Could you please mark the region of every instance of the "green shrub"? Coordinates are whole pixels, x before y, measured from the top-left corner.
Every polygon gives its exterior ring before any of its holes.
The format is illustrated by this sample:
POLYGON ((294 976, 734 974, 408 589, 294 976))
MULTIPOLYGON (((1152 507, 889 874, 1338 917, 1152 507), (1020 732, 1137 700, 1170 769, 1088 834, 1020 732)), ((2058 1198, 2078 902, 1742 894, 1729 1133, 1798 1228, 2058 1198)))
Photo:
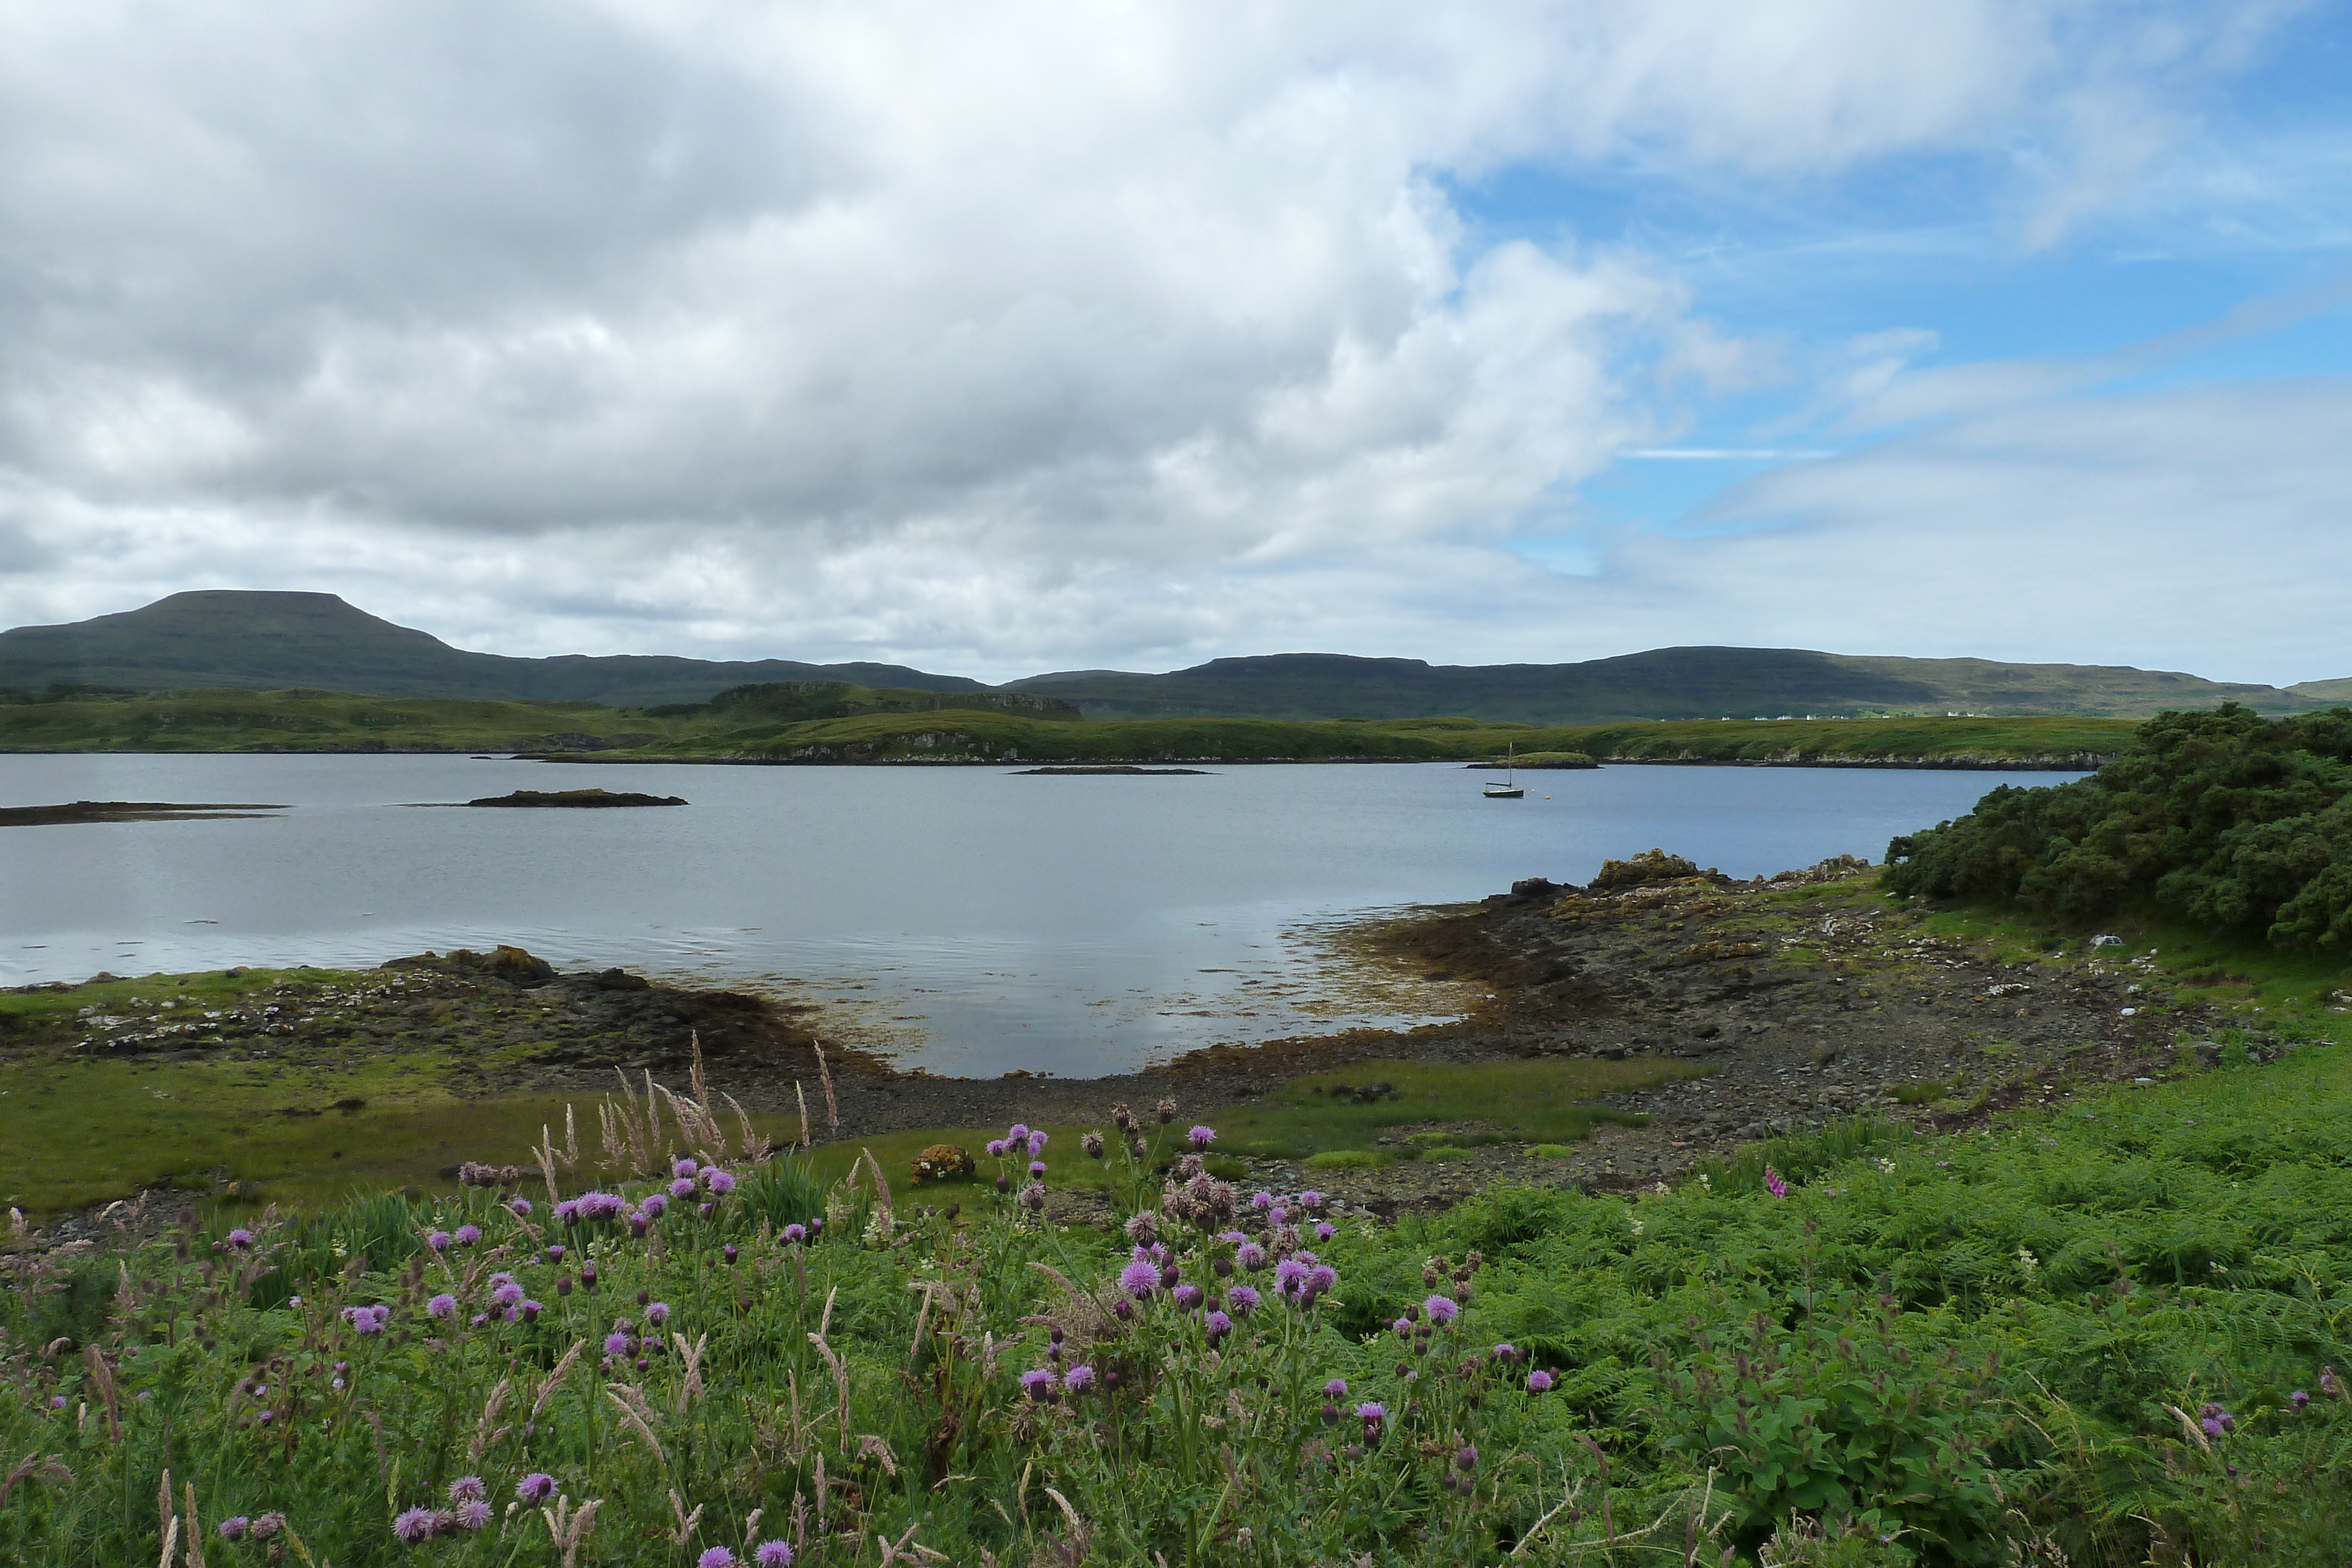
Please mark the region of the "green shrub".
POLYGON ((2258 932, 2280 947, 2340 951, 2352 942, 2352 708, 2268 720, 2231 703, 2211 713, 2167 713, 2141 727, 2128 748, 2089 778, 2053 789, 1996 789, 1967 816, 1890 842, 1885 883, 1898 894, 1994 900, 2074 920, 2093 920, 2135 900, 2151 900, 2170 914, 2208 930, 2258 932))

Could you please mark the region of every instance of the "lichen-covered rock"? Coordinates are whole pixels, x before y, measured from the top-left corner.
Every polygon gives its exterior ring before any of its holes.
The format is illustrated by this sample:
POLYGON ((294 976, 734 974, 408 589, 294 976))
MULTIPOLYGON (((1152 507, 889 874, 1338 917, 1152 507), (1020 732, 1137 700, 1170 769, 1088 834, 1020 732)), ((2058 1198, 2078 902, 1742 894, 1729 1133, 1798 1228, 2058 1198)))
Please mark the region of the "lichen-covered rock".
POLYGON ((974 1174, 975 1164, 969 1152, 958 1145, 939 1143, 926 1148, 912 1161, 912 1178, 915 1185, 969 1178, 974 1174))

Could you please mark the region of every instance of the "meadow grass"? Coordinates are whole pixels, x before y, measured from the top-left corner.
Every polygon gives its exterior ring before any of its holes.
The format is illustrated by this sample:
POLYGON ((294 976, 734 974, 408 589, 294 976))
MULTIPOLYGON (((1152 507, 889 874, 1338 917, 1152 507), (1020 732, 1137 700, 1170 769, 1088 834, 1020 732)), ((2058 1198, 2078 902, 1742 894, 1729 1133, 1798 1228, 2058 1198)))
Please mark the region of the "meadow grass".
POLYGON ((1381 1061, 1287 1080, 1262 1099, 1222 1113, 1220 1149, 1258 1157, 1305 1158, 1334 1150, 1370 1152, 1375 1139, 1396 1129, 1440 1123, 1462 1129, 1432 1140, 1458 1144, 1480 1134, 1557 1143, 1582 1140, 1600 1122, 1634 1120, 1592 1102, 1608 1093, 1648 1088, 1671 1080, 1703 1075, 1707 1068, 1678 1060, 1538 1059, 1499 1062, 1381 1061), (1349 1094, 1378 1083, 1390 1086, 1377 1100, 1359 1101, 1349 1094))
MULTIPOLYGON (((537 1184, 526 1214, 492 1191, 360 1200, 306 1220, 184 1221, 172 1239, 126 1254, 17 1258, 0 1301, 0 1452, 8 1461, 0 1559, 39 1565, 189 1561, 193 1535, 209 1563, 719 1564, 780 1542, 800 1563, 2336 1563, 2352 1528, 2352 1404, 2334 1369, 2352 1359, 2352 1049, 2315 1046, 1943 1138, 1864 1121, 1763 1146, 1665 1193, 1624 1198, 1503 1186, 1453 1211, 1381 1227, 1306 1197, 1152 1178, 1190 1119, 1181 1118, 1106 1188, 1164 1253, 1136 1262, 1128 1238, 1054 1225, 986 1183, 911 1195, 860 1170, 830 1181, 808 1162, 669 1132, 669 1150, 723 1159, 731 1181, 646 1165, 609 1219, 561 1220, 537 1184), (1328 1282, 1281 1292, 1262 1250, 1325 1265, 1328 1282), (626 1218, 675 1179, 684 1189, 640 1226, 626 1218)), ((1050 1184, 1087 1160, 1055 1136, 1044 1151, 1050 1184)))

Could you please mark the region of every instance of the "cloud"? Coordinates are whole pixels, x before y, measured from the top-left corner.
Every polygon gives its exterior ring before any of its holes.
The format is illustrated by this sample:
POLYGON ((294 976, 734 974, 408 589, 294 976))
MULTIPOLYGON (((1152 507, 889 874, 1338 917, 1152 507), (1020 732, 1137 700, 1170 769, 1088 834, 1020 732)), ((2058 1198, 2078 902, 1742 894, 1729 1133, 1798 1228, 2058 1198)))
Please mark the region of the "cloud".
POLYGON ((1777 351, 1720 332, 1657 259, 1587 242, 1475 244, 1444 193, 1448 180, 1528 162, 1801 185, 1903 154, 1972 157, 2013 172, 2021 203, 2093 200, 2183 123, 2201 40, 2246 33, 2236 11, 1990 0, 1759 6, 1725 0, 1275 7, 1189 4, 520 4, 490 11, 448 0, 157 9, 99 0, 0 16, 0 620, 62 619, 187 586, 320 586, 478 646, 905 655, 991 672, 1328 640, 1468 647, 1549 632, 1556 587, 1505 548, 1516 535, 1580 527, 1574 490, 1626 450, 1671 451, 1691 398, 1756 384, 1777 351))
POLYGON ((2215 386, 1980 413, 1825 462, 1784 467, 1739 483, 1706 510, 1712 521, 1748 527, 1696 539, 1647 536, 1625 544, 1583 609, 1637 641, 1675 625, 1677 602, 1706 605, 1706 642, 1823 647, 1842 651, 2185 667, 2212 677, 2283 684, 2352 672, 2352 638, 2339 610, 2341 583, 2352 580, 2352 531, 2343 527, 2340 497, 2352 491, 2352 379, 2327 378, 2255 385, 2215 386))

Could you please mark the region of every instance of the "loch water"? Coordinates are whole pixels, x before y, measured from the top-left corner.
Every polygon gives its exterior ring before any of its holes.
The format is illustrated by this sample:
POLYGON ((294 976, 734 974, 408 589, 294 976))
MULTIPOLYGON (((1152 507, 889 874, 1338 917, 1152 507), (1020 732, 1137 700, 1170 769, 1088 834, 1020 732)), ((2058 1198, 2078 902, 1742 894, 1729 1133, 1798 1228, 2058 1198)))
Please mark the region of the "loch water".
POLYGON ((289 809, 263 818, 0 828, 0 985, 246 965, 368 966, 402 954, 513 942, 554 961, 771 990, 817 1004, 826 1027, 940 1073, 988 1076, 1020 1068, 1073 1077, 1122 1070, 1202 1044, 1441 1017, 1460 996, 1370 983, 1334 949, 1333 933, 1368 912, 1476 898, 1532 874, 1581 883, 1606 859, 1659 845, 1738 876, 1767 873, 1845 852, 1880 859, 1890 837, 1961 813, 1995 784, 2058 784, 2070 773, 1640 766, 1522 773, 1523 800, 1483 800, 1484 773, 1444 765, 1209 766, 1197 777, 1051 777, 971 767, 573 766, 436 756, 0 756, 0 806, 98 800, 277 802, 289 809), (686 808, 582 810, 422 809, 508 791, 588 787, 686 797, 686 808))

